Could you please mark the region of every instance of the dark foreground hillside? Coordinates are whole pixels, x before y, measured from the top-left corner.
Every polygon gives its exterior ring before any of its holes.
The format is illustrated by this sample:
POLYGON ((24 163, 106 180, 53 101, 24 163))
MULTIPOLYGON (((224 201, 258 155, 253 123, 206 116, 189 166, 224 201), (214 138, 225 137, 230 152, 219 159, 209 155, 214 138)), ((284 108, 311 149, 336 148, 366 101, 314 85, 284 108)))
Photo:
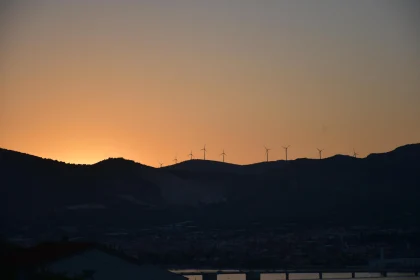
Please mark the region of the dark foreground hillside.
POLYGON ((157 169, 123 159, 109 159, 93 165, 72 165, 3 149, 0 149, 0 222, 3 228, 19 224, 48 223, 113 225, 117 224, 128 225, 143 223, 167 223, 192 219, 204 224, 247 224, 253 220, 269 224, 286 221, 362 223, 417 223, 420 216, 420 144, 405 145, 387 153, 370 155, 362 159, 339 155, 322 160, 300 159, 286 162, 280 161, 243 166, 200 160, 187 161, 173 166, 157 169))

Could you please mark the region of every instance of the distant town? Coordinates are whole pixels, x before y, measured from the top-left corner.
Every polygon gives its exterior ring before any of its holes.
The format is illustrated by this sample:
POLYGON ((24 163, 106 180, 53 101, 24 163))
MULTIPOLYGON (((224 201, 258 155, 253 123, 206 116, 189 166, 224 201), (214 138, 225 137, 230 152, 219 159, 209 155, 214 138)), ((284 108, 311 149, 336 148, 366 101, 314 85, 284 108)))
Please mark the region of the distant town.
POLYGON ((147 228, 134 228, 128 229, 111 227, 106 229, 67 227, 61 227, 60 231, 48 232, 43 232, 36 236, 30 236, 30 229, 22 230, 20 235, 15 236, 11 241, 27 246, 33 245, 43 240, 58 240, 63 239, 76 242, 92 240, 92 239, 147 262, 166 266, 170 268, 289 268, 316 267, 342 268, 348 266, 367 266, 373 261, 381 258, 392 259, 399 259, 420 257, 420 227, 404 228, 387 228, 379 227, 355 226, 348 228, 341 227, 321 228, 306 228, 293 223, 278 227, 261 229, 260 225, 256 223, 245 228, 219 228, 203 229, 196 225, 191 220, 180 223, 147 228))

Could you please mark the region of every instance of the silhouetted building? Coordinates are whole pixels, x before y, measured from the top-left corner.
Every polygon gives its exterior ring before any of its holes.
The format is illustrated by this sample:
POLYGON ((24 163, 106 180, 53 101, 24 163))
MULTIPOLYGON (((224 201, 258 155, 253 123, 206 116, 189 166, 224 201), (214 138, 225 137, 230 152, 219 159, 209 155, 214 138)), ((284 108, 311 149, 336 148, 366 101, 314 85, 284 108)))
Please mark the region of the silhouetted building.
POLYGON ((58 242, 60 243, 44 243, 31 248, 18 250, 9 253, 2 261, 10 267, 13 267, 17 273, 17 279, 22 280, 30 279, 30 276, 37 272, 43 271, 47 271, 52 273, 63 274, 70 277, 83 276, 87 279, 104 280, 158 279, 167 280, 185 280, 186 278, 182 276, 154 266, 140 263, 137 259, 126 255, 118 251, 110 249, 100 245, 89 243, 58 242))

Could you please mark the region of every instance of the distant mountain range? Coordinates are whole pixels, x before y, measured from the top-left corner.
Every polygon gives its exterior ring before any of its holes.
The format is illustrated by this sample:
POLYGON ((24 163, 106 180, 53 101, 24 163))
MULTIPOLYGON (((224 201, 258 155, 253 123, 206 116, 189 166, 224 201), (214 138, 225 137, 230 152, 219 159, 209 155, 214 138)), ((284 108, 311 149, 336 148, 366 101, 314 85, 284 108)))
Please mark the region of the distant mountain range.
POLYGON ((62 223, 134 223, 150 221, 170 221, 192 219, 210 223, 264 220, 270 222, 303 220, 308 221, 324 221, 385 222, 389 221, 415 223, 420 215, 420 144, 410 144, 382 154, 372 154, 363 159, 340 155, 320 160, 303 159, 257 163, 252 165, 239 165, 205 160, 192 160, 161 168, 154 168, 120 158, 111 158, 92 165, 73 165, 0 148, 0 225, 8 226, 16 223, 29 224, 41 221, 56 221, 62 223))

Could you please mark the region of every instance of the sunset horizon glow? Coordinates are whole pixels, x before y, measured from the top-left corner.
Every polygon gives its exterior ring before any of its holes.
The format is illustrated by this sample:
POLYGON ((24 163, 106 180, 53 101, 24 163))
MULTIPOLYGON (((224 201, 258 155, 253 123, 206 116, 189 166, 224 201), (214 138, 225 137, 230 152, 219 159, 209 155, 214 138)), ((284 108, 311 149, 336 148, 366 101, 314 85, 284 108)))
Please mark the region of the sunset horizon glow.
MULTIPOLYGON (((133 161, 136 163, 152 167, 164 167, 182 163, 191 160, 191 159, 187 157, 180 159, 179 158, 176 164, 173 160, 168 160, 166 163, 158 160, 156 164, 147 164, 143 162, 120 156, 111 156, 97 160, 69 160, 69 161, 52 158, 45 157, 8 149, 1 147, 2 148, 11 151, 25 154, 42 158, 48 160, 52 160, 62 162, 67 164, 80 165, 93 165, 98 163, 104 161, 111 159, 123 159, 129 161, 133 161), (162 166, 159 165, 162 163, 162 166)), ((192 158, 193 161, 204 161, 217 162, 243 166, 257 164, 266 162, 265 158, 266 154, 261 160, 253 162, 241 163, 229 162, 226 157, 224 162, 222 162, 221 156, 218 158, 208 158, 206 153, 206 159, 204 160, 202 155, 199 157, 192 158)), ((316 155, 311 157, 304 157, 292 158, 292 159, 288 157, 288 161, 307 159, 318 160, 319 156, 318 151, 316 151, 316 155)), ((328 155, 324 157, 324 150, 323 152, 322 159, 327 159, 336 156, 346 156, 353 157, 352 153, 344 154, 346 153, 340 153, 332 155, 328 155)), ((269 162, 285 161, 285 154, 283 157, 275 158, 269 158, 269 162)), ((357 152, 357 158, 361 159, 365 158, 371 154, 378 154, 376 153, 369 153, 362 157, 361 158, 357 152)), ((390 152, 395 149, 390 150, 382 152, 380 153, 385 153, 390 152)), ((420 144, 420 143, 409 143, 405 145, 420 144)))
POLYGON ((250 0, 212 1, 110 1, 14 0, 0 12, 0 148, 71 163, 92 164, 108 158, 121 157, 151 166, 172 165, 175 157, 180 161, 188 160, 191 149, 195 159, 204 157, 201 150, 206 143, 206 159, 222 161, 221 152, 226 151, 225 162, 243 165, 265 161, 264 145, 270 148, 269 161, 285 159, 283 146, 290 145, 287 159, 318 158, 317 148, 324 148, 323 157, 330 157, 337 154, 352 155, 355 148, 359 158, 374 153, 388 152, 406 144, 420 143, 420 59, 419 4, 417 0, 294 1, 250 0))

